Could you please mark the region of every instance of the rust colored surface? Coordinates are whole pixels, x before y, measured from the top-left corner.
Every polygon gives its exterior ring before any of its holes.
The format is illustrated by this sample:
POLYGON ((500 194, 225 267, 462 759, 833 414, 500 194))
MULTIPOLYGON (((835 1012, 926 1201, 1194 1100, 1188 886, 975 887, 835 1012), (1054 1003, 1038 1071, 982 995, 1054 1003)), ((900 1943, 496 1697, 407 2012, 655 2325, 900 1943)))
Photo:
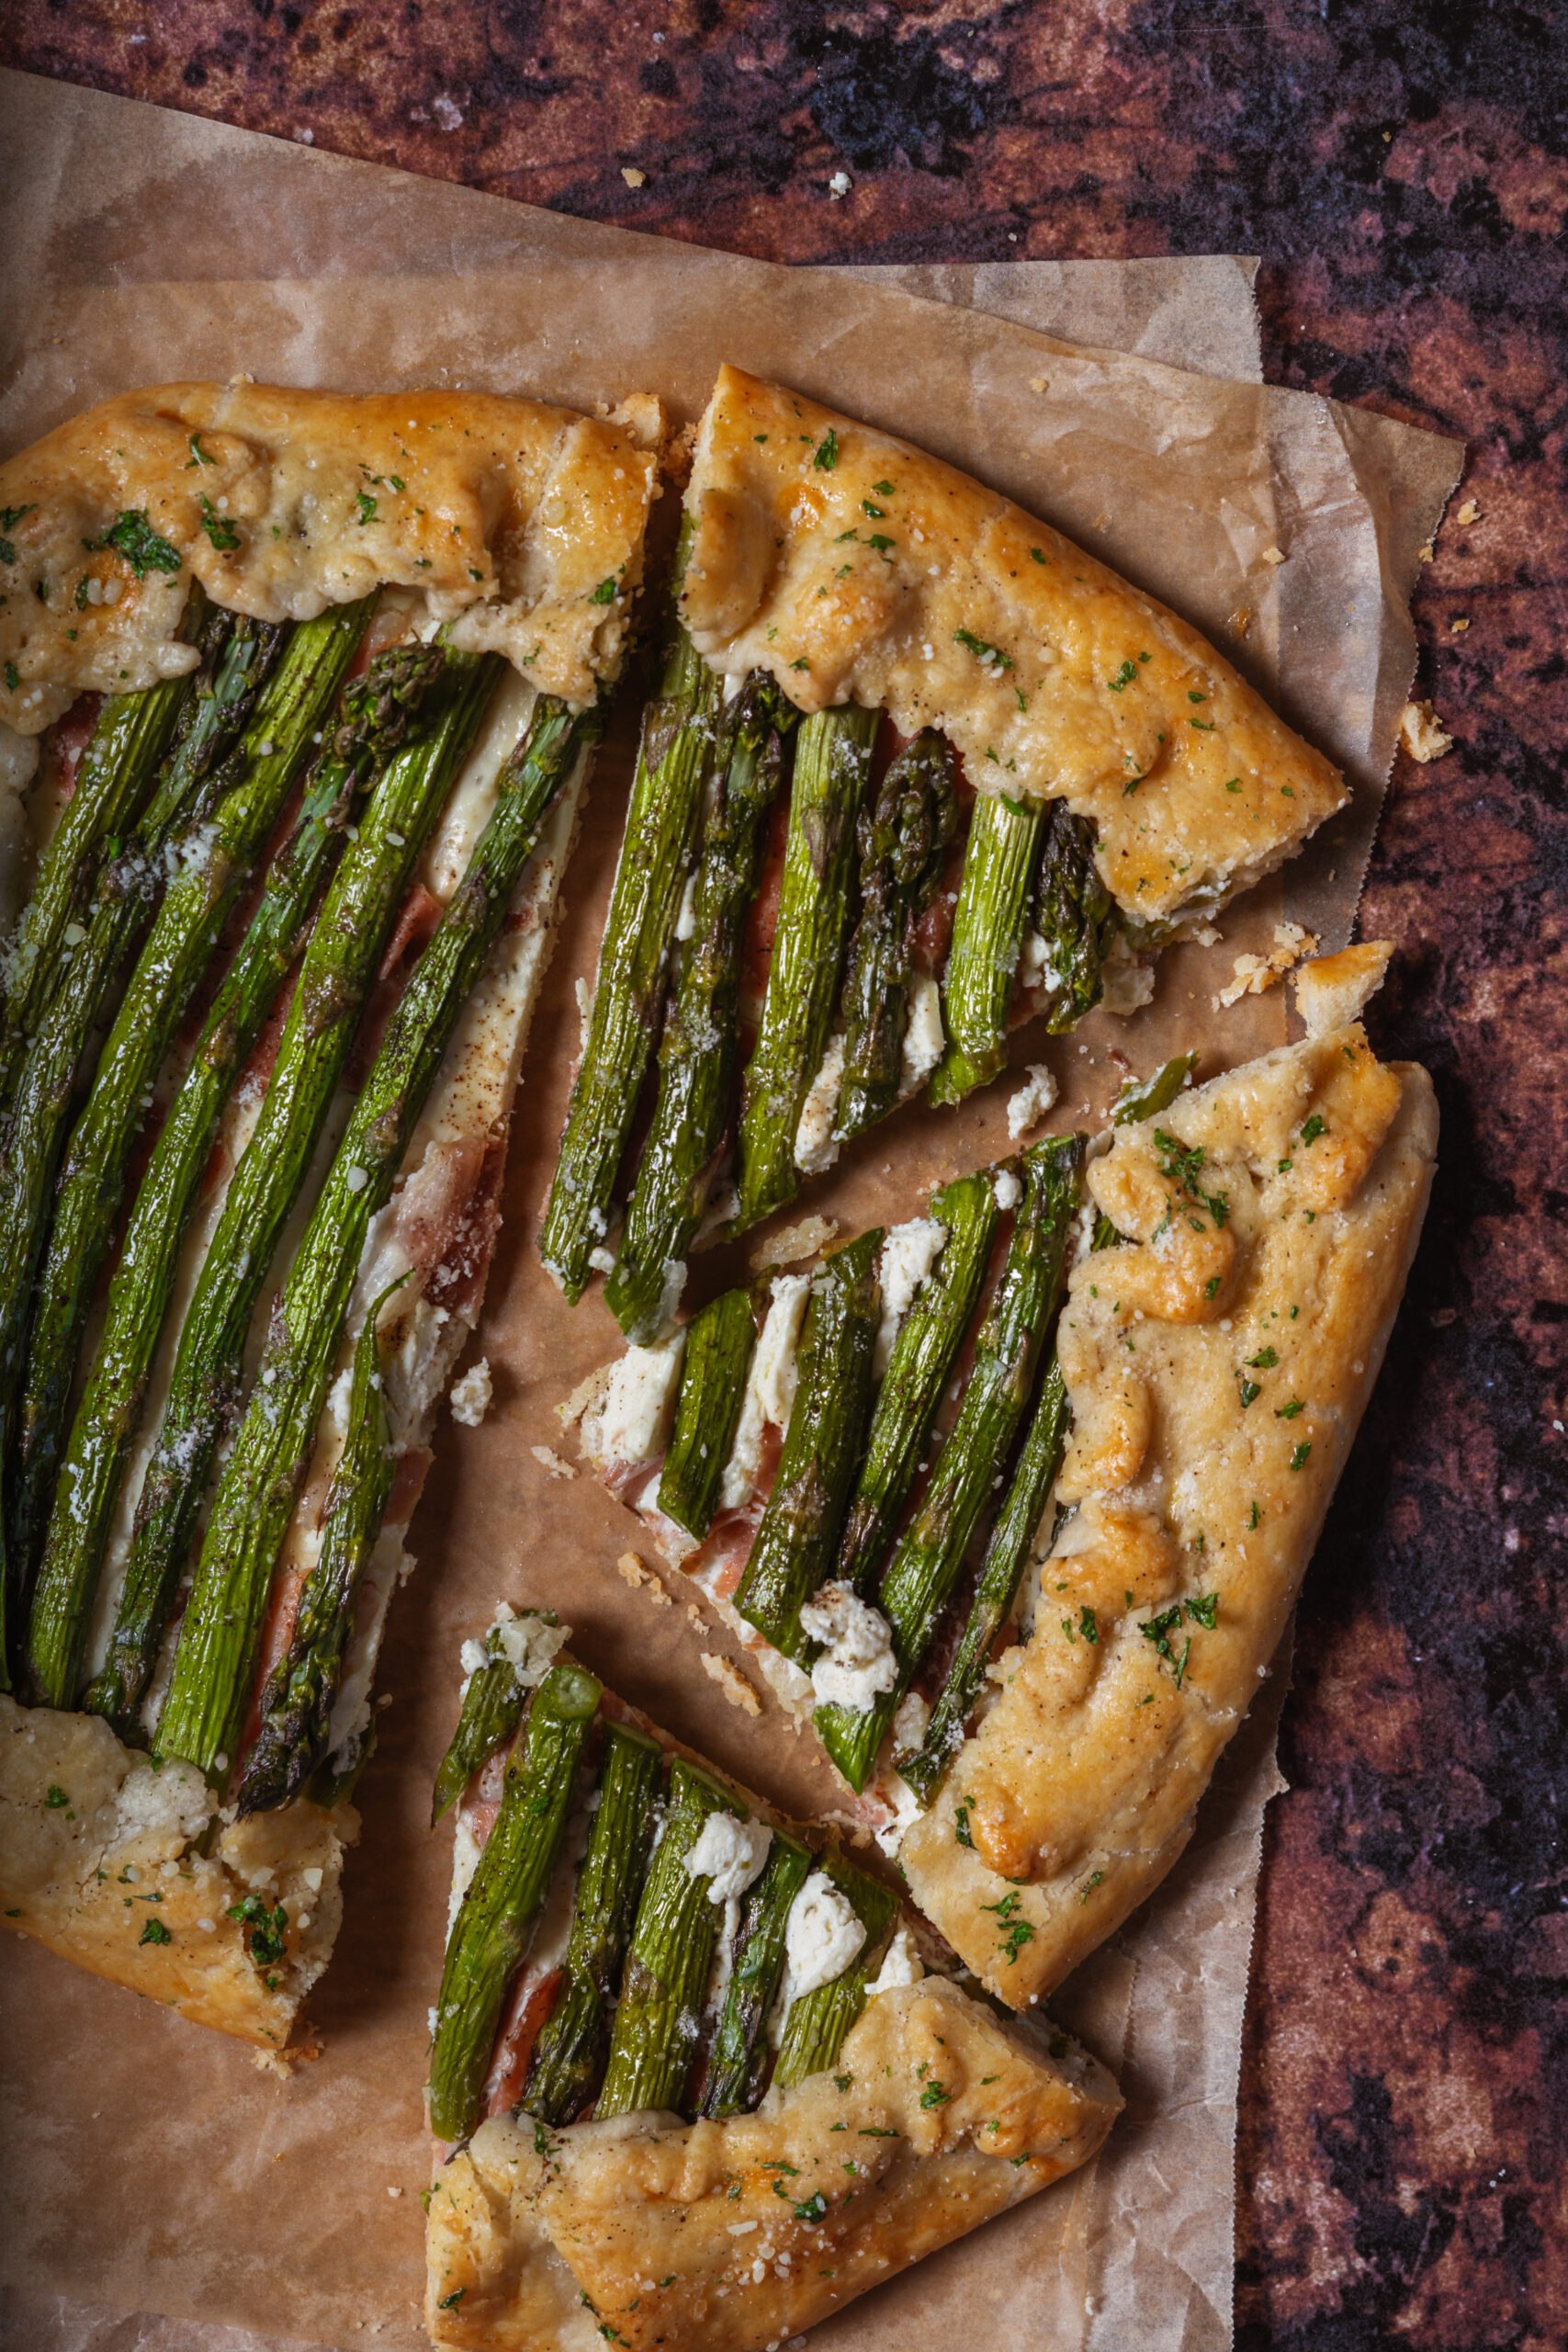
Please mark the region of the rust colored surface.
POLYGON ((1435 2352, 1544 2352, 1567 2341, 1568 1887, 1556 1817, 1565 1781, 1568 1273, 1568 827, 1562 747, 1568 737, 1568 20, 1544 0, 1232 0, 833 7, 795 0, 538 0, 286 6, 265 0, 0 0, 0 53, 16 64, 570 211, 783 260, 941 260, 1236 250, 1261 254, 1267 374, 1465 436, 1472 460, 1417 598, 1422 676, 1457 745, 1431 767, 1399 762, 1362 913, 1402 953, 1371 1023, 1381 1048, 1425 1059, 1440 1089, 1446 1137, 1437 1195, 1404 1320, 1305 1591, 1282 1759, 1293 1788, 1272 1810, 1243 2087, 1237 2338, 1248 2352, 1353 2352, 1400 2342, 1435 2352))

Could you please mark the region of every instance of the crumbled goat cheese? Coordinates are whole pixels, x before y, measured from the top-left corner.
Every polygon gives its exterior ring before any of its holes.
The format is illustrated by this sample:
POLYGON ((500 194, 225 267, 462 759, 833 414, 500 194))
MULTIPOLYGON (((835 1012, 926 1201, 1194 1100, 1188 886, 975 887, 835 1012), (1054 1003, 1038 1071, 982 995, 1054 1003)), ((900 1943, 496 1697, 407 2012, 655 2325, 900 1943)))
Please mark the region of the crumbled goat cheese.
POLYGON ((921 1746, 930 1721, 931 1710, 926 1701, 918 1691, 910 1690, 900 1703, 895 1714, 892 1730, 894 1753, 900 1754, 921 1746))
POLYGON ((807 1092, 800 1115, 794 1148, 795 1163, 804 1173, 822 1173, 837 1160, 840 1148, 833 1132, 843 1070, 846 1040, 841 1033, 830 1038, 821 1064, 807 1092))
POLYGON ((800 1610, 800 1625, 808 1637, 827 1645, 810 1668, 812 1686, 818 1702, 867 1712, 876 1698, 894 1688, 898 1675, 888 1623, 880 1612, 858 1598, 850 1584, 829 1581, 800 1610))
POLYGON ((751 1885, 763 1869, 773 1834, 766 1825, 716 1812, 706 1817, 700 1834, 683 1860, 688 1877, 709 1877, 708 1900, 717 1906, 736 1901, 751 1885))
POLYGON ((780 1274, 773 1280, 769 1311, 751 1359, 736 1439, 722 1477, 720 1508, 740 1509, 754 1490, 763 1430, 770 1424, 785 1429, 796 1385, 796 1347, 812 1280, 809 1274, 780 1274))
POLYGON ((665 1445, 678 1387, 685 1336, 682 1331, 651 1348, 629 1347, 613 1367, 599 1399, 582 1417, 582 1445, 590 1456, 598 1462, 630 1464, 653 1458, 665 1445))
POLYGON ((465 1695, 468 1679, 495 1654, 506 1657, 513 1666, 519 1687, 531 1690, 541 1681, 570 1636, 570 1629, 531 1611, 519 1614, 504 1600, 500 1603, 497 1617, 482 1637, 464 1641, 460 1653, 465 1695), (492 1635, 497 1643, 494 1654, 489 1646, 492 1635))
POLYGON ((1046 1064, 1029 1066, 1026 1082, 1010 1098, 1007 1108, 1008 1132, 1010 1140, 1017 1141, 1043 1117, 1057 1098, 1058 1089, 1055 1075, 1046 1064))
POLYGON ((492 1400, 492 1379, 487 1358, 480 1358, 451 1388, 449 1401, 452 1418, 462 1425, 478 1428, 482 1422, 492 1400))
POLYGON ((910 983, 908 1015, 902 1047, 900 1080, 900 1092, 910 1093, 923 1085, 942 1057, 946 1043, 938 982, 931 975, 917 974, 910 983))
POLYGON ((846 1896, 824 1872, 816 1870, 807 1878, 789 1912, 785 1935, 786 1966, 784 1991, 785 2006, 835 1981, 852 1963, 865 1941, 866 1930, 846 1896))
POLYGON ((875 1980, 868 1988, 868 1997, 874 1997, 893 1989, 914 1984, 922 1980, 926 1971, 908 1928, 900 1925, 891 1942, 875 1980))
POLYGON ((886 1371, 900 1326, 917 1295, 930 1278, 947 1237, 947 1229, 936 1219, 923 1217, 897 1226, 888 1233, 880 1256, 879 1270, 882 1301, 882 1313, 874 1353, 874 1374, 878 1380, 886 1371))
POLYGON ((1062 977, 1055 962, 1052 944, 1040 933, 1032 930, 1026 933, 1021 948, 1020 968, 1021 986, 1026 989, 1036 989, 1046 993, 1055 993, 1062 984, 1062 977))
POLYGON ((1102 1003, 1106 1011, 1123 1018, 1150 1001, 1154 992, 1153 967, 1141 960, 1119 930, 1115 934, 1102 967, 1102 1003))
POLYGON ((1004 1169, 996 1175, 993 1185, 993 1193, 997 1207, 1004 1212, 1016 1208, 1022 1196, 1022 1188, 1019 1178, 1011 1170, 1004 1169))
POLYGON ((895 1808, 893 1820, 874 1833, 877 1845, 889 1859, 896 1859, 908 1832, 921 1816, 922 1808, 915 1792, 897 1771, 888 1770, 877 1783, 877 1793, 895 1808))

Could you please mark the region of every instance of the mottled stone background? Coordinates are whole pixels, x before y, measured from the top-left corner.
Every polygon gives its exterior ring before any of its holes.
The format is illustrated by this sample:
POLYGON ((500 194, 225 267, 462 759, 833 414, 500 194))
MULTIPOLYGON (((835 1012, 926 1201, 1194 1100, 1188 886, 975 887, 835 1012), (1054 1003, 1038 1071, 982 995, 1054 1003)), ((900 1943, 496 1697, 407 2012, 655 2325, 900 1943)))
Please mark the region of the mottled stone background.
POLYGON ((802 0, 383 0, 360 7, 244 0, 0 0, 5 62, 591 217, 786 261, 970 260, 1229 250, 1261 254, 1266 374, 1465 437, 1472 461, 1416 601, 1422 681, 1457 741, 1438 764, 1398 763, 1364 905, 1364 928, 1403 949, 1371 1023, 1378 1045, 1433 1069, 1446 1130, 1437 1195, 1403 1322, 1304 1594, 1282 1760, 1293 1788, 1271 1811, 1244 2080, 1237 2319, 1247 2352, 1362 2352, 1383 2344, 1547 2352, 1567 2341, 1568 1894, 1555 1818, 1563 1784, 1568 1261, 1565 734, 1567 730, 1568 23, 1552 6, 1460 0, 1224 0, 834 8, 802 0))

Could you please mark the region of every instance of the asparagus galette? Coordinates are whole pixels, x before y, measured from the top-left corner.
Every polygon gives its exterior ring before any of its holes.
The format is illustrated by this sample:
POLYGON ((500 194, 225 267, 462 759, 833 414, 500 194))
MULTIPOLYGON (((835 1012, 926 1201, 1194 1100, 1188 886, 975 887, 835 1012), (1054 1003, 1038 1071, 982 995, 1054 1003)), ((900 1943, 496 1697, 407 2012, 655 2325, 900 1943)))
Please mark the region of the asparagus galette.
POLYGON ((1064 2035, 999 2016, 889 1886, 817 1833, 800 1831, 654 1729, 565 1655, 566 1632, 550 1618, 504 1608, 487 1635, 465 1648, 468 1682, 436 1803, 458 1802, 452 1917, 433 2030, 429 2117, 441 2148, 429 2207, 427 2323, 437 2345, 519 2352, 603 2342, 753 2352, 839 2311, 856 2295, 1082 2165, 1100 2146, 1122 2102, 1102 2066, 1064 2035))
POLYGON ((1338 773, 1280 721, 1227 661, 1175 615, 978 483, 897 440, 726 367, 700 427, 689 486, 667 665, 644 720, 642 749, 570 1110, 540 1238, 543 1261, 573 1300, 597 1267, 622 1329, 641 1343, 669 1328, 692 1247, 705 1228, 741 1230, 778 1207, 852 1139, 922 1086, 952 1104, 1001 1070, 1010 1024, 1039 1012, 1061 1032, 1102 1000, 1124 1012, 1148 999, 1150 950, 1207 917, 1293 852, 1347 797, 1338 773), (619 1177, 645 1078, 657 1058, 650 1125, 624 1187, 619 1177))
POLYGON ((762 1291, 722 1294, 669 1339, 605 1365, 567 1405, 586 1456, 643 1519, 660 1552, 723 1609, 788 1707, 810 1721, 846 1783, 841 1818, 876 1832, 925 1913, 992 1991, 1019 2005, 1045 1994, 1158 1883, 1187 1842, 1197 1804, 1277 1645, 1380 1364, 1424 1216, 1438 1127, 1430 1081, 1416 1065, 1381 1066, 1357 1017, 1388 956, 1373 945, 1307 967, 1299 985, 1308 1036, 1194 1089, 1190 1056, 1124 1091, 1111 1136, 1048 1137, 1000 1166, 941 1187, 920 1218, 842 1243, 815 1271, 784 1272, 762 1291))
POLYGON ((4 1911, 18 1931, 223 2030, 276 2048, 333 1946, 349 1786, 369 1747, 373 1663, 440 1399, 485 1289, 519 1064, 607 686, 618 670, 659 463, 655 403, 600 423, 531 402, 430 392, 357 400, 239 384, 169 386, 106 401, 0 469, 5 820, 18 867, 28 829, 39 838, 32 888, 11 939, 0 1040, 0 1322, 5 1498, 4 1911))

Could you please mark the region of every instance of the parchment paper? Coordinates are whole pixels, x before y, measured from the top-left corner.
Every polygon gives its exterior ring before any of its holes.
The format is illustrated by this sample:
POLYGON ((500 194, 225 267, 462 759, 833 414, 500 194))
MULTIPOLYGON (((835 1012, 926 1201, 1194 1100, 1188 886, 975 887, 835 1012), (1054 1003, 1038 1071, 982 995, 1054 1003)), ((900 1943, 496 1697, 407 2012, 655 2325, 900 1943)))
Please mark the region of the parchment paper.
MULTIPOLYGON (((0 446, 17 447, 90 400, 133 382, 235 371, 360 390, 434 379, 590 403, 647 387, 694 416, 723 356, 778 377, 949 456, 1092 546, 1206 628, 1354 777, 1358 801, 1329 845, 1225 922, 1224 946, 1167 958, 1155 1003, 1131 1027, 1099 1016, 1069 1040, 1014 1039, 1014 1061, 1050 1059, 1063 1084, 1058 1121, 1100 1109, 1124 1073, 1201 1036, 1207 1069, 1280 1041, 1286 1023, 1280 991, 1213 1020, 1208 999, 1238 947, 1260 944, 1285 902, 1332 945, 1347 936, 1414 653, 1404 595, 1458 467, 1455 446, 1333 405, 1170 366, 1258 365, 1248 264, 1169 262, 1082 280, 1089 350, 1061 341, 1077 322, 1072 269, 927 274, 922 301, 867 272, 793 272, 618 232, 92 94, 0 75, 9 244, 0 257, 0 446), (1038 298, 1053 338, 1016 323, 1038 298)), ((421 1571, 394 1608, 381 1680, 389 1692, 336 1958, 310 2006, 325 2053, 286 2084, 254 2070, 250 2054, 4 1938, 10 2146, 27 2149, 26 2196, 12 2198, 6 2253, 17 2342, 78 2352, 257 2352, 258 2340, 418 2346, 425 2013, 439 1974, 448 1846, 424 1830, 431 1776, 455 1714, 457 1645, 506 1596, 560 1608, 581 1654, 624 1692, 779 1802, 804 1814, 831 1802, 829 1776, 769 1707, 754 1721, 722 1705, 693 1654, 718 1633, 630 1591, 613 1571, 632 1522, 587 1479, 558 1479, 530 1450, 560 1445, 553 1404, 619 1342, 596 1303, 570 1314, 539 1270, 533 1239, 577 1046, 573 979, 591 969, 615 853, 636 719, 626 701, 604 748, 526 1069, 481 1346, 495 1374, 496 1405, 479 1430, 447 1427, 412 1540, 421 1571)), ((1229 2339, 1235 2099, 1263 1805, 1272 1788, 1277 1675, 1226 1759, 1189 1856, 1130 1928, 1081 1970, 1054 2006, 1122 2075, 1130 2107, 1099 2165, 818 2330, 824 2346, 942 2352, 989 2312, 1015 2345, 1195 2352, 1229 2339)), ((854 1226, 908 1213, 936 1182, 1003 1147, 1006 1085, 948 1114, 917 1109, 860 1144, 810 1203, 854 1226)), ((737 1251, 702 1261, 696 1295, 735 1277, 737 1251)))

